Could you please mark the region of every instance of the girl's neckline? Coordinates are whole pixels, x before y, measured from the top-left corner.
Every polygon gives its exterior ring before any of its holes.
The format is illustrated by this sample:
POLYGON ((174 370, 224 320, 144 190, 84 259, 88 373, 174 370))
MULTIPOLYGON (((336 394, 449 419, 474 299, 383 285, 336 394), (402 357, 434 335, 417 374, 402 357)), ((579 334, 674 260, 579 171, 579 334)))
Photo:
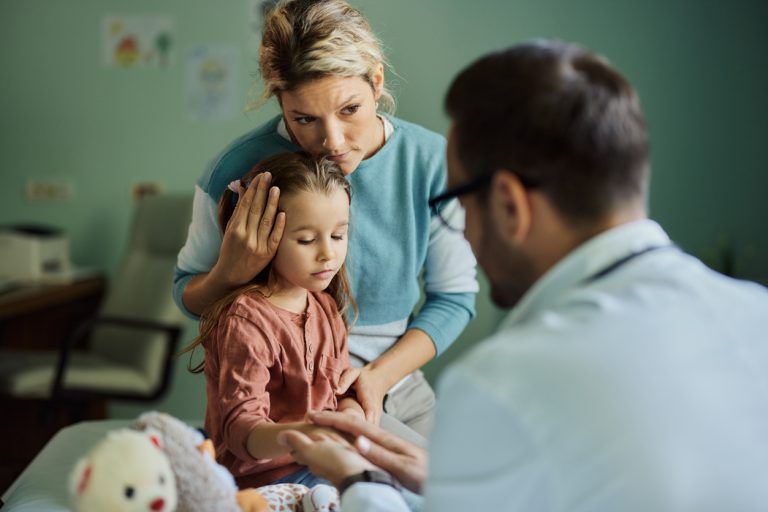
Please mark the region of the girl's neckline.
POLYGON ((310 308, 314 299, 311 292, 307 292, 307 303, 303 312, 296 312, 282 307, 275 304, 266 296, 259 291, 257 296, 270 306, 270 308, 282 316, 292 319, 298 320, 301 319, 306 319, 309 315, 310 308))

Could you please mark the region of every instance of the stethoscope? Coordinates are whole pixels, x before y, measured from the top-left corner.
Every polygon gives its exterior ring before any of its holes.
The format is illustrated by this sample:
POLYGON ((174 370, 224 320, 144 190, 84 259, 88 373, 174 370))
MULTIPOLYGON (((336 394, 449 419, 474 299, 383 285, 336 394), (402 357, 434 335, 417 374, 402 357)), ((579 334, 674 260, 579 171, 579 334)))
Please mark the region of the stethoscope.
POLYGON ((642 250, 631 253, 613 262, 606 267, 593 274, 584 280, 582 284, 588 284, 598 280, 612 273, 621 267, 633 260, 648 253, 663 249, 678 248, 675 244, 669 244, 650 246, 642 250))

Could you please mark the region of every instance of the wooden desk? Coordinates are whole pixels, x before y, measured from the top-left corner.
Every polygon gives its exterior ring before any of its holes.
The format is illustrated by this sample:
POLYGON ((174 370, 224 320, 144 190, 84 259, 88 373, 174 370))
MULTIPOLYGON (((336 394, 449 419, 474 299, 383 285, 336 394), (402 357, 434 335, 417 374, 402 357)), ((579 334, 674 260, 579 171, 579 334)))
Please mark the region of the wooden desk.
POLYGON ((81 322, 95 314, 106 289, 106 279, 102 276, 94 276, 63 285, 35 285, 25 286, 0 294, 0 347, 30 350, 49 350, 58 348, 61 342, 68 337, 81 322))

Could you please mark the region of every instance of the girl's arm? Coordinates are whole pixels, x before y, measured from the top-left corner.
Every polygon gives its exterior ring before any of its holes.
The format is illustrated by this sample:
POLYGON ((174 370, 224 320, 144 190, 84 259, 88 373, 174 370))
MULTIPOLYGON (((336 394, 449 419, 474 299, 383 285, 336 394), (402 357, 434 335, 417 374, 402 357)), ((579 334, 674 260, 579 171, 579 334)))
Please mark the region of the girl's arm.
POLYGON ((247 438, 246 447, 249 454, 256 459, 270 459, 289 454, 291 448, 284 445, 279 444, 277 438, 279 433, 288 430, 293 430, 301 432, 312 438, 317 438, 322 435, 327 436, 339 442, 349 444, 347 440, 339 433, 334 429, 304 422, 295 422, 291 423, 263 423, 259 424, 253 428, 247 438))
POLYGON ((365 412, 363 408, 359 402, 355 399, 351 397, 345 397, 340 400, 337 409, 340 412, 344 412, 355 415, 361 418, 361 419, 365 419, 365 412))

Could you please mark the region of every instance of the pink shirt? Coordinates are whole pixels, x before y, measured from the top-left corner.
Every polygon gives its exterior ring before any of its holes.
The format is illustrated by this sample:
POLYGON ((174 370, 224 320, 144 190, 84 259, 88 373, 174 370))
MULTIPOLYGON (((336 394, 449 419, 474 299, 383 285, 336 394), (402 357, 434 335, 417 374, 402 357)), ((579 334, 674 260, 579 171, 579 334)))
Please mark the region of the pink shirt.
POLYGON ((303 421, 307 410, 337 409, 337 390, 341 373, 349 366, 347 331, 333 298, 326 293, 309 293, 306 313, 297 314, 272 305, 258 292, 239 297, 221 319, 213 337, 205 341, 205 372, 208 398, 205 426, 214 443, 218 461, 230 470, 241 488, 265 485, 301 469, 291 456, 287 455, 272 459, 254 459, 245 448, 250 431, 258 424, 303 421))

